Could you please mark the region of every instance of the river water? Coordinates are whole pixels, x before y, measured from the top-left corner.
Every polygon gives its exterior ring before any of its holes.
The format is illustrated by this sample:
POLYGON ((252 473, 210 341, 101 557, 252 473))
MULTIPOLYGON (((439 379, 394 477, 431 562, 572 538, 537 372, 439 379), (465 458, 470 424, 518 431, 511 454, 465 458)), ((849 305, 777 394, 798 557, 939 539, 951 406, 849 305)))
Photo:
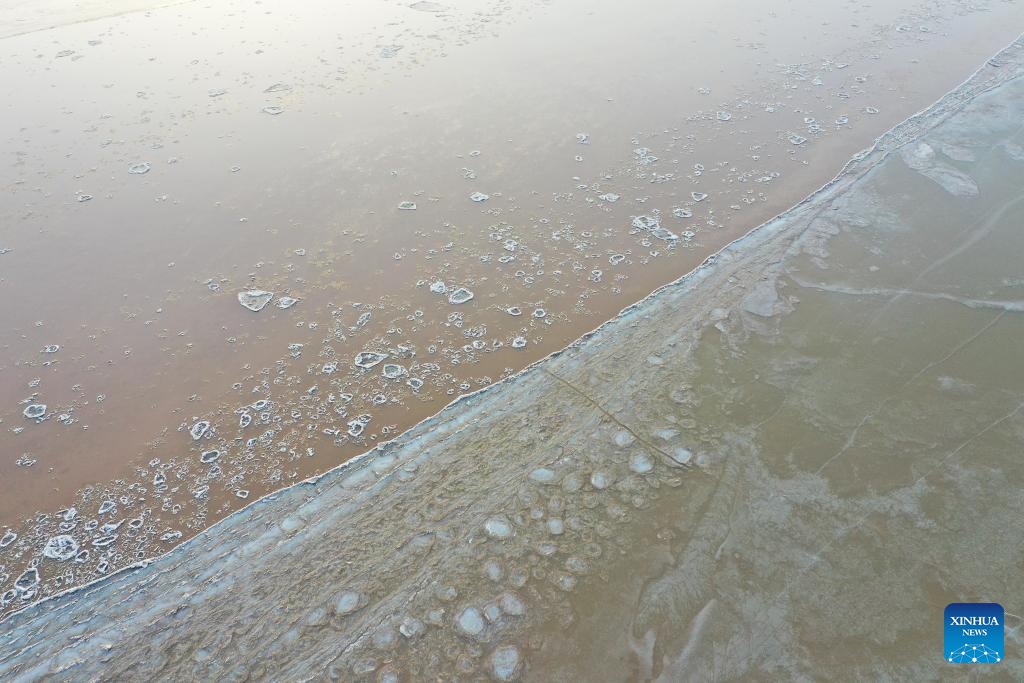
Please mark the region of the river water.
MULTIPOLYGON (((259 500, 151 562, 11 614, 0 637, 0 676, 7 680, 291 680, 396 681, 1021 680, 1021 654, 1022 441, 1024 434, 1023 280, 1019 264, 1024 216, 1024 42, 1018 41, 927 112, 901 124, 812 198, 725 248, 695 272, 630 308, 582 341, 505 382, 461 401, 351 465, 259 500), (942 643, 943 609, 952 602, 1001 602, 1006 640, 985 665, 960 665, 942 643)), ((21 595, 51 585, 65 560, 47 558, 17 578, 21 595)))
POLYGON ((801 3, 751 9, 747 3, 488 2, 359 2, 230 4, 89 2, 70 10, 55 4, 8 2, 0 26, 4 202, 0 210, 0 537, 2 613, 165 551, 266 493, 337 466, 438 412, 450 401, 507 377, 573 341, 828 181, 854 152, 961 81, 1020 30, 1016 3, 801 3), (27 592, 14 588, 19 575, 42 562, 49 580, 27 592), (238 295, 252 290, 274 294, 259 312, 241 307, 238 295))

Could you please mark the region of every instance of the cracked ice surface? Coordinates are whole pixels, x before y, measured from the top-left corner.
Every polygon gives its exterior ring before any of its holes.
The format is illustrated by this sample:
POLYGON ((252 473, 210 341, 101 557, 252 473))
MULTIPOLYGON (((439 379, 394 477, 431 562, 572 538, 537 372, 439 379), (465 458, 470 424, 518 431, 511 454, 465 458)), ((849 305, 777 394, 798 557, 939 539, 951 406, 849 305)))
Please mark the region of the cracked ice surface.
POLYGON ((935 620, 947 601, 1002 600, 1011 619, 1004 665, 1008 678, 1024 678, 1011 602, 1024 593, 1018 550, 1024 544, 1021 445, 1024 432, 1024 359, 1020 347, 1024 285, 1017 256, 1024 251, 1024 163, 1011 152, 1024 144, 1022 47, 1018 42, 928 113, 902 124, 818 195, 726 249, 695 273, 631 308, 583 341, 508 382, 467 398, 364 459, 253 504, 156 561, 26 609, 6 620, 0 642, 0 679, 17 681, 56 678, 129 680, 334 679, 661 680, 774 679, 934 679, 949 673, 939 658, 935 620), (945 169, 938 177, 906 162, 905 145, 926 144, 945 169), (952 177, 977 186, 977 194, 950 191, 952 177), (878 657, 879 643, 900 657, 878 657))

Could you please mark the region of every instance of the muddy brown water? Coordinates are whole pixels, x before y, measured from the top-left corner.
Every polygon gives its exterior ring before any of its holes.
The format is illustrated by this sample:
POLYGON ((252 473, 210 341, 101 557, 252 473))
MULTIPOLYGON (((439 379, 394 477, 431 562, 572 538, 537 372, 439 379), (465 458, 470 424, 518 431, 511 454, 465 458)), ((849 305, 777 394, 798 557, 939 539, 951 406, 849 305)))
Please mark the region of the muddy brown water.
POLYGON ((1019 8, 1010 3, 886 4, 810 3, 752 9, 745 3, 526 3, 479 2, 414 9, 402 3, 266 3, 217 6, 90 3, 75 14, 56 7, 12 3, 2 25, 4 204, 0 211, 0 428, 0 526, 18 538, 0 550, 0 594, 41 555, 49 538, 67 532, 92 553, 64 569, 64 587, 160 552, 265 493, 338 465, 430 416, 456 397, 509 375, 562 347, 817 188, 875 137, 956 84, 1019 31, 1019 8), (352 365, 363 350, 386 352, 406 373, 394 381, 352 365), (257 314, 241 308, 235 295, 251 287, 275 292, 275 300, 257 314), (458 306, 428 289, 436 281, 473 290, 474 299, 458 306), (654 216, 679 239, 666 241, 632 225, 636 216, 654 216), (239 428, 239 412, 263 399, 250 427, 239 428), (116 522, 140 524, 136 535, 97 529, 116 522), (345 433, 361 414, 372 417, 358 438, 345 433), (22 416, 30 403, 48 406, 42 421, 22 416), (213 428, 195 442, 187 430, 203 420, 213 428), (216 465, 201 464, 202 452, 221 451, 216 465), (290 309, 275 307, 283 295, 299 299, 290 309))
MULTIPOLYGON (((824 190, 727 247, 696 271, 631 307, 583 340, 513 378, 464 399, 357 461, 253 503, 151 562, 11 614, 0 634, 0 677, 18 683, 43 679, 407 681, 1021 680, 1022 513, 1020 444, 1024 438, 1024 359, 1020 346, 1024 293, 1019 263, 1024 215, 1024 38, 982 67, 969 83, 891 131, 824 190), (944 606, 965 601, 1003 604, 1005 644, 976 643, 991 663, 959 663, 968 648, 943 642, 944 606)), ((23 591, 52 580, 62 560, 47 558, 21 582, 23 591)))

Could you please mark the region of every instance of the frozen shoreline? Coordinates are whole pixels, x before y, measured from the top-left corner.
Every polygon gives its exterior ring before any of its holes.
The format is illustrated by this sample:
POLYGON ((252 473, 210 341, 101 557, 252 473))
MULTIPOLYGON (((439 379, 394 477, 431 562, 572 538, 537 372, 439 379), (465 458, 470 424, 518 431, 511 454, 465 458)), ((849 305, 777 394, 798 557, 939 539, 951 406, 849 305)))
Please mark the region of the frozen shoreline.
POLYGON ((1014 7, 900 0, 859 21, 865 7, 803 0, 780 11, 706 0, 691 7, 661 0, 639 11, 620 3, 460 0, 441 13, 419 5, 357 1, 234 8, 196 3, 62 27, 2 41, 15 89, 40 95, 11 101, 10 113, 27 161, 8 168, 10 235, 0 247, 14 306, 3 342, 10 355, 0 417, 9 458, 0 462, 0 616, 166 551, 261 496, 335 467, 436 413, 455 397, 490 384, 567 345, 818 188, 885 130, 945 93, 1016 35, 1014 7), (233 290, 255 286, 302 302, 257 313, 239 306, 233 290), (395 367, 368 370, 350 361, 364 350, 388 352, 395 367), (503 90, 482 98, 470 73, 481 64, 503 90), (49 113, 64 109, 63 93, 80 93, 80 103, 52 134, 49 113), (692 59, 679 59, 672 26, 690 23, 692 59), (474 290, 474 301, 457 305, 438 293, 440 284, 474 290), (519 65, 525 57, 553 65, 539 81, 519 65), (567 82, 601 96, 570 123, 564 116, 589 99, 567 82), (51 540, 77 555, 66 562, 43 554, 51 540), (284 20, 304 37, 304 50, 274 27, 284 20), (601 54, 608 67, 580 70, 574 60, 601 54), (41 419, 26 418, 24 401, 49 406, 41 419), (647 35, 648 50, 636 50, 619 35, 647 35), (107 278, 86 271, 110 257, 107 278), (398 200, 420 199, 418 211, 400 211, 398 200), (16 580, 38 563, 40 581, 16 580), (477 189, 496 193, 483 204, 470 199, 477 189), (338 47, 343 61, 312 59, 338 47), (59 259, 42 256, 51 243, 63 245, 59 259), (199 441, 188 432, 199 423, 211 426, 199 441), (28 179, 34 169, 46 169, 38 187, 28 179), (363 182, 391 167, 386 181, 363 182), (705 61, 723 65, 712 80, 705 61), (162 137, 172 124, 182 136, 162 137), (83 286, 58 289, 69 278, 83 286))
MULTIPOLYGON (((617 372, 626 386, 637 366, 687 353, 689 335, 723 308, 737 305, 807 229, 811 217, 829 199, 843 193, 896 148, 926 133, 979 95, 1020 76, 1024 44, 1018 39, 942 100, 888 132, 871 148, 849 162, 838 177, 790 210, 726 246, 697 269, 657 291, 574 343, 505 381, 462 398, 399 437, 326 474, 272 494, 235 513, 164 556, 39 603, 4 620, 8 630, 0 656, 0 675, 13 680, 31 680, 46 672, 81 677, 106 676, 108 664, 131 676, 172 672, 188 675, 185 666, 201 667, 212 658, 245 666, 245 650, 260 645, 287 646, 296 623, 317 623, 317 607, 345 618, 345 626, 292 662, 297 677, 313 678, 328 652, 344 652, 357 647, 386 615, 401 613, 403 605, 464 558, 457 549, 459 537, 470 543, 481 535, 484 521, 499 514, 505 487, 557 458, 559 412, 581 396, 671 467, 672 456, 614 418, 585 388, 571 386, 568 399, 562 378, 586 368, 614 385, 617 372), (218 632, 218 624, 239 623, 269 610, 276 612, 261 632, 216 645, 190 647, 181 657, 168 653, 188 632, 189 640, 218 632), (440 537, 452 538, 452 551, 429 554, 429 561, 414 561, 425 533, 434 547, 440 537), (353 614, 341 614, 338 591, 346 585, 368 603, 353 614), (437 496, 447 499, 441 509, 413 524, 390 514, 390 510, 431 510, 437 496), (358 557, 360 567, 350 570, 344 563, 347 556, 358 557), (545 432, 534 428, 549 421, 556 425, 545 432), (257 603, 246 603, 245 595, 260 595, 257 603)), ((689 469, 687 476, 700 477, 701 468, 689 469)), ((612 446, 607 438, 595 449, 612 446)))

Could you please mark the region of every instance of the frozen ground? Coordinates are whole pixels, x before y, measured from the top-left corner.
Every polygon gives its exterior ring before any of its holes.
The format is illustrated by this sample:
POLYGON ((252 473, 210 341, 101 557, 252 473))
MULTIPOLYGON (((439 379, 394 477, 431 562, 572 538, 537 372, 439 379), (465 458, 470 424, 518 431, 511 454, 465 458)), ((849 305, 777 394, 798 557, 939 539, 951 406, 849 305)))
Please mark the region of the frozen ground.
POLYGON ((1001 601, 1007 612, 1006 661, 981 672, 995 679, 1020 680, 1023 528, 1021 443, 1024 438, 1023 278, 1019 268, 1024 214, 1024 44, 1018 41, 932 109, 900 125, 814 197, 730 246, 692 274, 627 311, 575 346, 486 391, 470 396, 371 455, 311 482, 278 492, 222 521, 161 559, 14 614, 0 639, 0 678, 7 680, 470 680, 933 680, 964 675, 943 661, 940 624, 945 604, 966 599, 1001 601))

